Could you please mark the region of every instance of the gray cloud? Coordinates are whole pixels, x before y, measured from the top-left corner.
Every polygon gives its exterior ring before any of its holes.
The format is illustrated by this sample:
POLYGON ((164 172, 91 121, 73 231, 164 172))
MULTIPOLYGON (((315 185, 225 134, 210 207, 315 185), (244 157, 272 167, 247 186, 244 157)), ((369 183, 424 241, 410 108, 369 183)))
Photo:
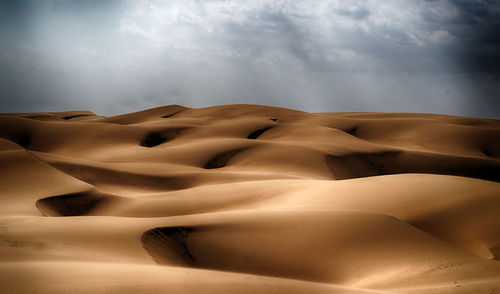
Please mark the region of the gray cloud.
POLYGON ((353 18, 357 20, 362 20, 369 16, 370 12, 368 8, 366 7, 359 7, 352 9, 354 8, 348 9, 344 8, 336 9, 334 10, 336 14, 353 18))
POLYGON ((233 103, 251 103, 283 106, 313 111, 388 111, 437 112, 477 116, 500 117, 498 72, 500 68, 499 55, 499 10, 497 1, 412 0, 408 1, 307 1, 236 1, 95 1, 0 1, 0 111, 44 111, 68 109, 89 109, 102 114, 112 114, 172 103, 197 106, 233 103))

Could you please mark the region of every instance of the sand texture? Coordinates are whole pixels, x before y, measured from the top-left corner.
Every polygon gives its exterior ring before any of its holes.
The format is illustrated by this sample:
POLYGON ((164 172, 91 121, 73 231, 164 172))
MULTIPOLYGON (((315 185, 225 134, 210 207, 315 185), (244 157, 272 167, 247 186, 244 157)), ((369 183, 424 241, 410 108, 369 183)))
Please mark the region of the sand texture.
POLYGON ((44 113, 0 114, 0 293, 403 293, 500 293, 500 120, 425 114, 367 113, 308 113, 289 109, 251 105, 233 105, 199 108, 171 105, 112 117, 99 116, 87 111, 44 113))

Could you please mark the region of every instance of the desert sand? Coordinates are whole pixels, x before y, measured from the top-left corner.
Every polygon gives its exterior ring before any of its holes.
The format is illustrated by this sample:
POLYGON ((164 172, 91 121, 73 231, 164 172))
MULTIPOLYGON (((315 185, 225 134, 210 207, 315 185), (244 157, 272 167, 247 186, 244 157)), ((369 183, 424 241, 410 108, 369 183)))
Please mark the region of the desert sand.
POLYGON ((500 293, 500 120, 441 115, 402 113, 308 113, 289 109, 251 105, 232 105, 198 108, 171 105, 112 117, 102 117, 87 111, 0 114, 0 293, 420 293, 500 293))

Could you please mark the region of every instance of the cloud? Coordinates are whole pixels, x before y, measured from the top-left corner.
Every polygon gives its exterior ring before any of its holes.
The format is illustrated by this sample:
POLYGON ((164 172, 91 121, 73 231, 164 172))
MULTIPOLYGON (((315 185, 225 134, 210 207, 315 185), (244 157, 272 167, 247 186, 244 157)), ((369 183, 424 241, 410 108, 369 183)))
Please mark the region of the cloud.
POLYGON ((493 1, 412 0, 403 2, 396 0, 378 1, 338 0, 316 1, 295 0, 215 1, 176 0, 168 1, 52 1, 27 1, 19 6, 0 5, 0 16, 15 11, 24 18, 1 20, 0 74, 13 83, 0 88, 3 109, 25 109, 35 100, 42 110, 56 107, 89 108, 102 113, 114 113, 169 103, 197 106, 230 103, 257 103, 299 108, 312 111, 425 111, 490 116, 500 116, 499 106, 490 98, 499 88, 492 81, 499 68, 498 55, 498 5, 493 1), (18 78, 21 74, 29 72, 25 79, 18 78))
MULTIPOLYGON (((317 71, 332 70, 342 65, 336 63, 346 52, 350 52, 351 62, 358 58, 365 65, 368 58, 372 60, 372 67, 379 62, 379 69, 385 71, 388 65, 398 63, 394 58, 403 56, 406 51, 422 56, 432 52, 427 51, 426 46, 453 40, 446 30, 427 30, 421 25, 422 19, 411 8, 393 3, 381 5, 373 1, 366 1, 345 6, 345 1, 325 1, 320 3, 304 1, 254 1, 244 5, 236 5, 239 1, 213 1, 200 3, 192 1, 173 1, 166 3, 145 2, 141 1, 133 4, 128 14, 121 20, 120 32, 125 35, 131 35, 142 38, 149 46, 166 50, 173 56, 181 55, 185 58, 190 53, 192 58, 243 57, 252 62, 261 62, 284 66, 298 62, 310 70, 317 71), (275 64, 280 61, 285 64, 275 64)), ((420 63, 416 68, 406 68, 409 71, 423 68, 420 63)), ((429 63, 429 71, 433 67, 429 63)))
POLYGON ((334 9, 335 13, 342 16, 347 16, 359 21, 364 19, 370 15, 370 11, 368 8, 364 7, 347 7, 349 8, 344 8, 334 9))
POLYGON ((500 58, 498 54, 500 51, 500 37, 498 33, 500 30, 500 2, 492 0, 470 1, 472 0, 442 0, 440 1, 434 1, 432 5, 427 6, 422 12, 424 19, 432 26, 444 31, 455 40, 456 49, 450 51, 455 57, 457 62, 462 66, 465 71, 473 73, 492 73, 496 74, 500 73, 500 58))

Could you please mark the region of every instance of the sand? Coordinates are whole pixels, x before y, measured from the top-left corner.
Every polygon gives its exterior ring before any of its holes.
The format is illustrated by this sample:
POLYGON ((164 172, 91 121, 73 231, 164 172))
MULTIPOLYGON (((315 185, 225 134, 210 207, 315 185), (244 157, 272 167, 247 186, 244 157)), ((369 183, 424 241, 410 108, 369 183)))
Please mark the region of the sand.
POLYGON ((171 105, 112 117, 98 116, 88 111, 0 114, 0 293, 490 293, 500 293, 500 121, 443 115, 398 113, 308 113, 289 109, 251 105, 233 105, 199 108, 171 105))

